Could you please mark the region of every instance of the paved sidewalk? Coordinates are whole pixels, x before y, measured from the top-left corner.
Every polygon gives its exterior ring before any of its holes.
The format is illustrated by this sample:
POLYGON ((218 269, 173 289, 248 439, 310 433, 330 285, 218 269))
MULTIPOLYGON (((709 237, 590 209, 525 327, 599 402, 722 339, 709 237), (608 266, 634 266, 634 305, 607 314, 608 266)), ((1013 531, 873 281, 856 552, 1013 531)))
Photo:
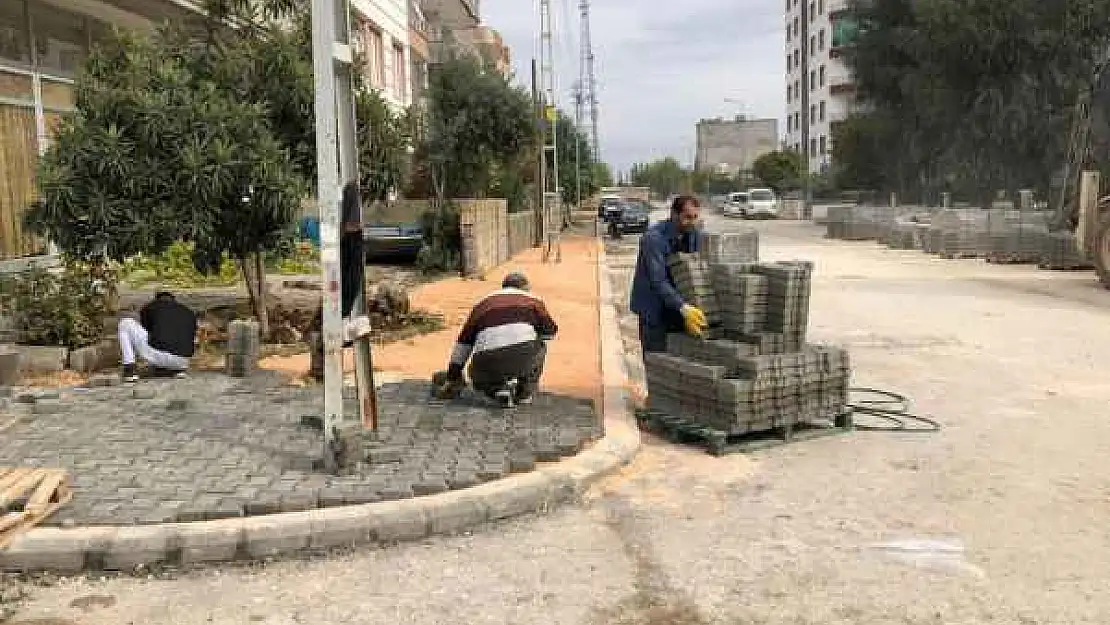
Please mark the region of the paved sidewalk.
MULTIPOLYGON (((547 392, 594 400, 600 399, 600 377, 597 275, 598 241, 591 237, 566 237, 562 243, 562 263, 543 263, 540 249, 527 250, 504 265, 488 272, 485 280, 453 278, 419 286, 410 293, 413 307, 444 315, 447 327, 442 331, 379 347, 374 354, 374 368, 427 380, 433 372, 444 369, 457 333, 474 303, 487 293, 500 287, 500 280, 510 271, 519 270, 526 273, 533 285, 533 292, 543 297, 560 328, 559 336, 549 346, 542 387, 547 392)), ((307 354, 288 357, 274 357, 265 360, 262 366, 291 373, 304 373, 309 365, 307 354)), ((348 369, 354 363, 348 354, 348 369)))
MULTIPOLYGON (((301 426, 302 416, 321 414, 320 387, 290 384, 287 372, 303 373, 308 357, 268 358, 269 369, 242 381, 216 373, 198 373, 185 380, 144 381, 136 387, 116 386, 20 393, 9 406, 22 419, 0 436, 0 466, 60 466, 72 471, 76 497, 40 528, 25 535, 0 554, 0 569, 125 568, 155 562, 187 563, 290 553, 310 546, 417 538, 539 509, 574 496, 594 479, 629 461, 639 440, 619 421, 608 436, 601 407, 603 374, 601 366, 597 266, 599 247, 594 238, 564 241, 562 264, 544 265, 536 249, 489 273, 490 281, 453 279, 423 286, 414 293, 414 305, 445 313, 449 327, 441 332, 378 349, 375 366, 409 381, 384 383, 380 389, 380 438, 385 447, 345 476, 328 476, 319 471, 320 432, 301 426), (474 301, 500 285, 503 273, 524 270, 562 328, 552 344, 536 404, 504 412, 469 390, 460 400, 447 403, 432 401, 427 380, 432 372, 443 368, 458 329, 474 301), (107 535, 88 526, 112 526, 107 535)), ((605 403, 609 417, 619 413, 605 403)))

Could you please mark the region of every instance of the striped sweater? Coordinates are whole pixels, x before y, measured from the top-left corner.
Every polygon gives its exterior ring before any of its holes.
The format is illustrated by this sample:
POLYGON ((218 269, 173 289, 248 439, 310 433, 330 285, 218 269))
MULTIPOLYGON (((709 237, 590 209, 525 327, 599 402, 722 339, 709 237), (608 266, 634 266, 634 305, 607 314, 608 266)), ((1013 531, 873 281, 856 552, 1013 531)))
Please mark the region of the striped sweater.
POLYGON ((503 288, 486 296, 475 305, 461 330, 451 355, 450 364, 462 367, 472 355, 541 339, 546 340, 553 339, 558 329, 541 298, 523 290, 512 288, 503 288))

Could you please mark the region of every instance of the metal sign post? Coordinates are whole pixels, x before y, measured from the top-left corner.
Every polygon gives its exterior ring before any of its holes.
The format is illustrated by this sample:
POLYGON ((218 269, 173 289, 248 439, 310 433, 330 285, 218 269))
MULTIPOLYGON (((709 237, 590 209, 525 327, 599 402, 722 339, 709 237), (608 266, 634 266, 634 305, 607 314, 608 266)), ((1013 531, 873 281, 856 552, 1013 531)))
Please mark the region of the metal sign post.
MULTIPOLYGON (((324 389, 324 468, 333 473, 339 470, 340 428, 344 423, 343 378, 343 349, 344 335, 341 308, 341 189, 349 182, 358 182, 357 141, 352 83, 353 56, 350 41, 349 0, 312 0, 312 41, 315 88, 315 114, 323 295, 324 389)), ((369 347, 367 341, 360 341, 356 354, 360 403, 364 424, 375 425, 374 387, 370 376, 369 347)), ((365 312, 361 283, 353 315, 365 312)))

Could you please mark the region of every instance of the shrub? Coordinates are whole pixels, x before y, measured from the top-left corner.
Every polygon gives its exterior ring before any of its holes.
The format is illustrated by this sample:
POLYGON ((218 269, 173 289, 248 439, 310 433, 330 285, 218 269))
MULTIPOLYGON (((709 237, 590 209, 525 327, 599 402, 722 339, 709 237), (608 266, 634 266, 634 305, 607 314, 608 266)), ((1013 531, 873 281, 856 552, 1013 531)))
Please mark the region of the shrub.
POLYGON ((104 317, 115 313, 118 294, 116 272, 104 264, 89 264, 70 262, 60 272, 38 268, 0 278, 0 312, 11 317, 23 343, 33 345, 78 348, 94 344, 102 338, 104 330, 104 317))
POLYGON ((241 278, 241 273, 236 264, 224 253, 217 272, 207 276, 196 268, 194 244, 182 242, 174 242, 164 253, 156 255, 139 255, 131 257, 124 261, 122 269, 122 281, 133 287, 155 284, 168 287, 187 288, 201 286, 232 286, 237 284, 241 278))
POLYGON ((424 236, 424 243, 416 259, 417 266, 423 273, 433 273, 457 271, 461 270, 461 234, 458 208, 453 203, 445 202, 438 209, 434 208, 424 213, 421 219, 424 236))

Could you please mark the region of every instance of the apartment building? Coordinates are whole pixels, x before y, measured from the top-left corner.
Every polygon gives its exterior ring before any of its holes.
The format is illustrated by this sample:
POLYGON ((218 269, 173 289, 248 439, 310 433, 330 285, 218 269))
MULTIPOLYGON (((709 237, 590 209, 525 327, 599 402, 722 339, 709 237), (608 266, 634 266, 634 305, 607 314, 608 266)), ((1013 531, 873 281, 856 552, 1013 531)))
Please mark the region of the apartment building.
POLYGON ((411 82, 412 62, 409 43, 410 33, 410 0, 351 0, 352 22, 352 41, 355 52, 365 60, 363 71, 364 84, 369 88, 377 90, 387 102, 399 108, 408 107, 412 102, 412 86, 411 82))
POLYGON ((748 119, 740 117, 731 120, 721 119, 703 119, 696 124, 696 142, 695 169, 734 176, 743 176, 751 171, 754 163, 759 157, 778 148, 779 142, 778 119, 748 119))
POLYGON ((854 108, 855 88, 851 74, 843 60, 844 47, 850 43, 855 34, 855 23, 847 9, 848 0, 782 0, 785 4, 786 99, 787 105, 785 145, 806 156, 811 173, 825 171, 830 164, 833 132, 838 122, 846 118, 854 108))

